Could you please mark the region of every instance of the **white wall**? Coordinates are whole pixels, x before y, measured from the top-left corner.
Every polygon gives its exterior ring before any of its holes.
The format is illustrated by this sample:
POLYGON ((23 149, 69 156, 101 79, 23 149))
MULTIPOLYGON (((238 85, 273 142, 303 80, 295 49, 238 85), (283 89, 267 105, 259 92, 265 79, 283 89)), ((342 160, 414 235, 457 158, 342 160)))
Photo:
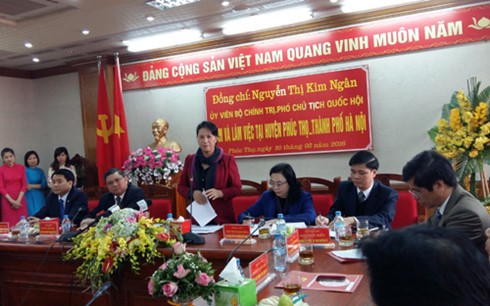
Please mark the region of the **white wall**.
MULTIPOLYGON (((153 120, 160 117, 167 119, 171 124, 169 138, 177 140, 183 147, 182 159, 187 154, 196 151, 195 126, 205 118, 205 102, 203 88, 217 86, 320 72, 368 64, 370 71, 370 90, 374 154, 379 158, 381 165, 380 172, 400 173, 405 163, 418 152, 432 147, 432 143, 427 135, 427 130, 431 128, 440 117, 443 103, 448 103, 453 91, 461 89, 467 91, 466 80, 474 75, 486 86, 490 86, 490 71, 488 61, 490 46, 489 41, 470 44, 348 62, 234 79, 162 88, 125 92, 124 95, 130 140, 132 150, 145 146, 153 141, 150 127, 153 120)), ((337 153, 239 159, 238 164, 242 178, 254 180, 268 179, 268 170, 277 162, 290 162, 299 176, 318 176, 328 178, 339 176, 345 178, 349 175, 348 160, 353 153, 337 153)))
MULTIPOLYGON (((150 125, 153 120, 160 117, 170 121, 169 138, 176 140, 183 146, 182 159, 197 149, 195 134, 195 126, 205 118, 204 88, 208 87, 314 73, 368 64, 370 71, 370 91, 374 153, 380 160, 381 165, 380 172, 400 173, 405 162, 422 150, 430 149, 433 145, 427 135, 427 130, 433 126, 440 117, 442 105, 448 103, 453 91, 461 89, 467 91, 466 80, 474 75, 486 86, 490 86, 490 66, 488 62, 490 51, 490 41, 469 44, 322 66, 204 83, 125 92, 124 96, 131 151, 153 142, 150 125)), ((26 150, 33 148, 39 151, 45 170, 51 161, 54 148, 61 145, 66 145, 72 155, 84 152, 78 78, 76 73, 36 80, 25 80, 0 77, 0 136, 1 146, 12 146, 21 160, 26 150)), ((349 175, 348 160, 353 153, 337 153, 239 159, 238 164, 242 178, 257 181, 267 179, 270 167, 278 162, 290 162, 299 176, 317 176, 327 178, 339 176, 345 179, 349 175)))
POLYGON ((46 171, 53 160, 54 149, 59 146, 66 146, 71 157, 77 153, 84 155, 83 131, 78 73, 57 76, 33 80, 0 77, 0 120, 1 124, 0 137, 0 147, 12 147, 16 153, 17 162, 23 164, 24 153, 30 150, 36 150, 41 160, 40 167, 46 171))

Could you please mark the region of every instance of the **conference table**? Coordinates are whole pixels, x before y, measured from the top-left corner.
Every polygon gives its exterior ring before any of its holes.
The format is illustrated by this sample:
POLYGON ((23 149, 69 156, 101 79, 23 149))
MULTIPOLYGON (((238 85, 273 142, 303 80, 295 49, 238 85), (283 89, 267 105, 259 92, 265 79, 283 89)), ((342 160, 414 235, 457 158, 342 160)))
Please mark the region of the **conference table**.
MULTIPOLYGON (((92 297, 92 293, 88 286, 79 284, 73 275, 80 261, 64 261, 61 256, 71 247, 71 243, 64 243, 52 241, 34 242, 0 241, 0 297, 1 305, 6 306, 34 305, 73 306, 85 305, 92 297)), ((311 305, 353 305, 367 306, 374 305, 371 299, 366 266, 364 262, 341 263, 326 254, 329 250, 318 248, 314 248, 315 264, 308 266, 299 265, 298 261, 288 264, 287 271, 296 270, 308 272, 336 273, 347 274, 364 274, 363 278, 353 293, 346 293, 305 290, 307 296, 304 301, 311 305)), ((124 268, 112 277, 113 284, 106 293, 94 301, 92 305, 122 305, 133 306, 168 305, 164 299, 153 299, 147 292, 147 282, 149 277, 162 263, 164 259, 159 259, 153 264, 143 264, 139 275, 124 268)), ((202 245, 187 245, 187 251, 194 252, 199 250, 204 257, 212 263, 217 275, 225 267, 226 261, 230 253, 236 246, 235 244, 219 244, 222 237, 222 231, 205 235, 206 243, 202 245)), ((271 249, 272 239, 256 239, 257 243, 253 244, 243 244, 233 255, 241 259, 242 266, 247 267, 249 262, 271 249)), ((274 288, 280 280, 279 276, 258 293, 258 301, 272 295, 280 296, 284 292, 279 288, 274 288)), ((171 250, 163 247, 160 251, 166 257, 171 256, 171 250)), ((272 255, 269 251, 270 270, 272 271, 272 255)), ((202 305, 197 302, 195 306, 202 305)))

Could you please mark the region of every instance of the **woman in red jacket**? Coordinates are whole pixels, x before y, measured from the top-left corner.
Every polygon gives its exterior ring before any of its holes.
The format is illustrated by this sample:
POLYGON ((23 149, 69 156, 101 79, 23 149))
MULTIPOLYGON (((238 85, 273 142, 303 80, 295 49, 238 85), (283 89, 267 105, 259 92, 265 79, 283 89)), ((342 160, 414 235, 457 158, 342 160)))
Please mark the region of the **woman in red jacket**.
POLYGON ((199 148, 195 154, 188 155, 185 160, 183 172, 179 182, 178 191, 181 195, 200 204, 204 204, 209 200, 217 215, 217 217, 213 220, 215 224, 236 223, 232 203, 232 198, 239 195, 241 191, 241 183, 238 168, 234 157, 223 152, 221 148, 217 147, 218 137, 218 129, 216 125, 209 121, 204 121, 197 126, 196 132, 199 148))

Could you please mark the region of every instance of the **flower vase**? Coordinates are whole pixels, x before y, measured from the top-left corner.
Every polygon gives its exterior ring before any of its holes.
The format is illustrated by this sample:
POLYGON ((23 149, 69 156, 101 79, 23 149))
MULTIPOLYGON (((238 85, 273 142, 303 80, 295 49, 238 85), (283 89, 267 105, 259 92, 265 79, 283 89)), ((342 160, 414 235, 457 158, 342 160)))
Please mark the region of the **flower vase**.
POLYGON ((193 300, 195 299, 188 297, 190 298, 182 299, 182 300, 178 298, 172 298, 171 302, 170 300, 167 302, 171 305, 176 306, 193 306, 193 300))

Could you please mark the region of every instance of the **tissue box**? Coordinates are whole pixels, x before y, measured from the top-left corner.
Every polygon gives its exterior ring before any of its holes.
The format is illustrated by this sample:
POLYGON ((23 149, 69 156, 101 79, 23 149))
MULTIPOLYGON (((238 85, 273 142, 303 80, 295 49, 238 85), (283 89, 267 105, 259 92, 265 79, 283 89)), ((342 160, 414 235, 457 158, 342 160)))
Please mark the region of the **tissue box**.
POLYGON ((190 232, 191 226, 191 220, 189 219, 187 219, 181 222, 175 221, 171 221, 170 225, 175 232, 179 232, 182 234, 184 234, 190 232))
POLYGON ((250 306, 255 306, 257 303, 256 284, 254 279, 245 278, 243 283, 237 284, 230 284, 225 281, 219 281, 217 284, 217 288, 219 292, 219 297, 215 297, 215 306, 227 306, 231 305, 250 306))

